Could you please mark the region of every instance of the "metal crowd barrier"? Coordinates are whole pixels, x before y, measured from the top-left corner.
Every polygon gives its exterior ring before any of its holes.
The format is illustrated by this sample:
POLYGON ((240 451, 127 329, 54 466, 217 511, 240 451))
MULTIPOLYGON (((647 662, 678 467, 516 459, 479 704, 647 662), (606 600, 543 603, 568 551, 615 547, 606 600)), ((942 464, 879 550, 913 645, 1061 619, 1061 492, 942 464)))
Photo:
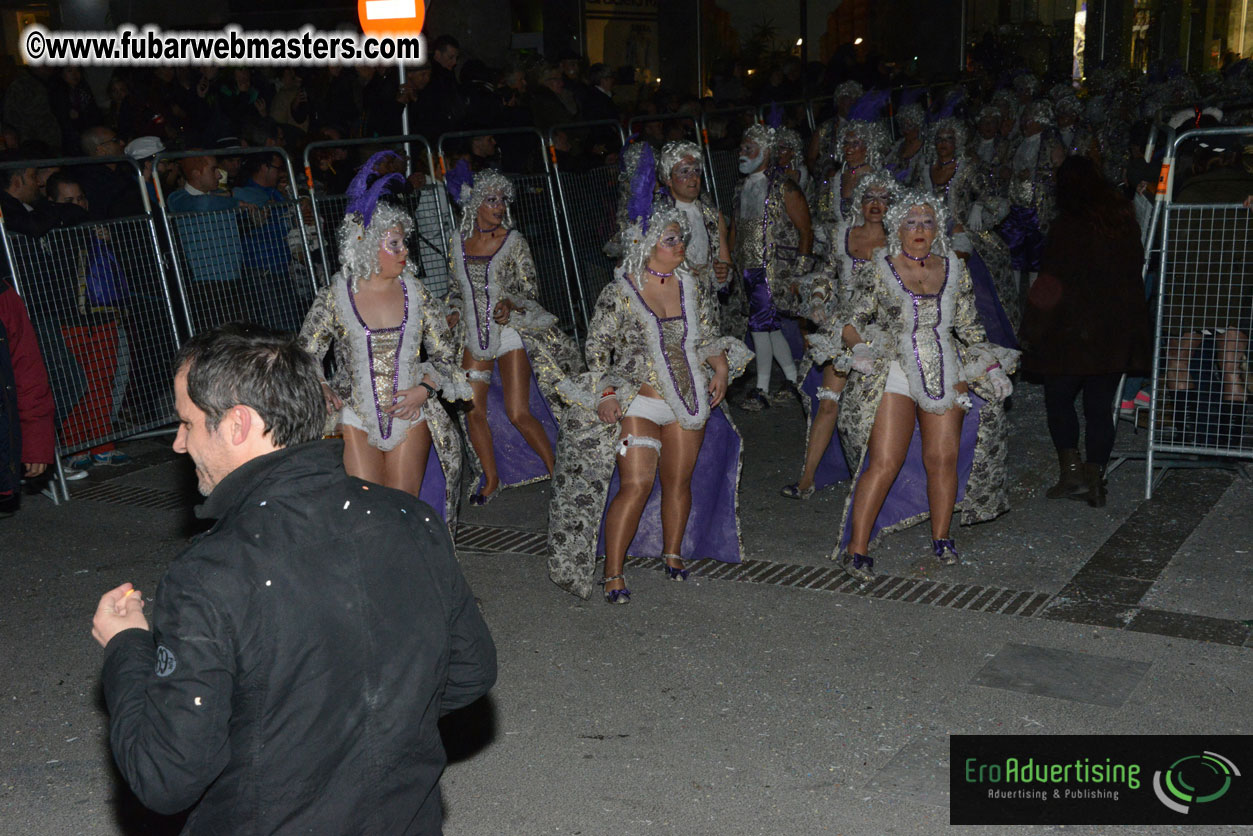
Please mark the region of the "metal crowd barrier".
MULTIPOLYGON (((170 201, 185 202, 178 194, 164 195, 158 177, 154 182, 170 247, 170 263, 178 285, 189 333, 195 334, 230 321, 246 320, 280 331, 298 332, 317 287, 306 227, 311 218, 304 216, 299 199, 288 198, 255 205, 227 195, 211 195, 203 210, 171 211, 170 201)), ((213 151, 162 152, 154 162, 206 156, 221 157, 277 155, 282 158, 293 192, 299 182, 288 154, 278 147, 239 148, 213 151)))
POLYGON ((777 104, 783 108, 785 123, 789 117, 794 121, 803 123, 803 127, 799 124, 791 127, 800 131, 805 138, 815 129, 809 100, 799 99, 767 103, 758 107, 756 115, 759 122, 767 123, 770 111, 777 104))
POLYGON ((174 410, 169 364, 180 344, 172 303, 162 267, 152 210, 139 166, 126 156, 25 161, 0 165, 0 178, 13 169, 58 167, 71 173, 86 166, 118 165, 133 171, 141 215, 55 227, 36 239, 11 231, 0 216, 0 233, 13 284, 27 306, 47 368, 56 409, 57 457, 50 492, 55 503, 68 498, 61 458, 121 440, 150 433, 169 424, 174 410))
POLYGON ((393 197, 404 203, 414 220, 414 232, 408 244, 418 277, 433 295, 442 296, 447 292, 449 280, 447 249, 450 230, 447 224, 448 202, 444 187, 435 177, 435 161, 429 142, 419 135, 320 141, 307 145, 303 157, 305 178, 310 193, 309 208, 312 217, 310 245, 319 285, 325 285, 339 268, 338 230, 345 213, 348 198, 344 195, 319 193, 315 186, 311 155, 322 149, 399 148, 420 145, 426 159, 427 184, 419 189, 408 189, 393 197))
MULTIPOLYGON (((535 139, 544 170, 536 173, 501 172, 512 181, 515 191, 515 202, 512 212, 516 227, 526 237, 536 263, 540 302, 550 312, 556 316, 564 329, 578 337, 578 320, 575 301, 576 285, 572 283, 561 236, 557 195, 544 137, 537 129, 527 127, 498 130, 477 130, 446 133, 439 138, 437 146, 440 167, 443 172, 449 171, 456 162, 450 163, 446 155, 447 144, 456 140, 488 135, 535 139)), ((450 203, 449 218, 453 232, 457 227, 457 222, 450 203)))
POLYGON ((1216 128, 1189 131, 1173 139, 1163 163, 1161 264, 1147 452, 1145 497, 1150 499, 1155 482, 1154 461, 1164 470, 1174 467, 1222 465, 1224 459, 1253 458, 1253 435, 1249 431, 1251 387, 1249 338, 1253 324, 1253 213, 1241 204, 1183 204, 1174 201, 1175 160, 1183 142, 1221 136, 1232 142, 1253 139, 1253 130, 1216 128))
POLYGON ((604 246, 617 231, 616 205, 619 193, 619 166, 615 164, 580 165, 578 160, 565 163, 556 142, 560 133, 566 134, 587 132, 590 137, 605 132, 606 137, 617 136, 617 148, 626 144, 626 136, 619 123, 612 119, 556 126, 549 130, 548 141, 565 234, 570 246, 573 273, 579 288, 580 311, 586 328, 596 300, 603 289, 612 279, 617 260, 605 254, 604 246))

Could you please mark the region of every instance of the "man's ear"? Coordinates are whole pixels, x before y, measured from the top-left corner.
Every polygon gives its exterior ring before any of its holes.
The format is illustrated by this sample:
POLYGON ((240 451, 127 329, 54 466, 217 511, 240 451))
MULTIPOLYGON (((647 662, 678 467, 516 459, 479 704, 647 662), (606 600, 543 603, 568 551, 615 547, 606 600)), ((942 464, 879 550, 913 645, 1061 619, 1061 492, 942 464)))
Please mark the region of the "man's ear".
POLYGON ((251 408, 241 404, 233 407, 227 412, 227 418, 230 422, 230 438, 233 445, 238 446, 247 442, 251 434, 256 432, 259 421, 251 408))

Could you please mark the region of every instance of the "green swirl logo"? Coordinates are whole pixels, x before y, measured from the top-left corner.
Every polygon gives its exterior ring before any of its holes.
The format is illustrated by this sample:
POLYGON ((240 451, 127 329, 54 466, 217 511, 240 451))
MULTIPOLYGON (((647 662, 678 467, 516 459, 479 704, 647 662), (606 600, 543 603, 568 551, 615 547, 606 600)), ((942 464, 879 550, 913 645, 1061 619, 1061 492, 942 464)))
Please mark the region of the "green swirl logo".
POLYGON ((1214 752, 1205 751, 1202 755, 1188 755, 1177 760, 1165 771, 1155 771, 1153 781, 1154 792, 1161 803, 1170 809, 1182 814, 1188 814, 1192 805, 1213 802, 1223 797, 1231 787, 1233 777, 1241 777, 1241 773, 1231 760, 1214 752))

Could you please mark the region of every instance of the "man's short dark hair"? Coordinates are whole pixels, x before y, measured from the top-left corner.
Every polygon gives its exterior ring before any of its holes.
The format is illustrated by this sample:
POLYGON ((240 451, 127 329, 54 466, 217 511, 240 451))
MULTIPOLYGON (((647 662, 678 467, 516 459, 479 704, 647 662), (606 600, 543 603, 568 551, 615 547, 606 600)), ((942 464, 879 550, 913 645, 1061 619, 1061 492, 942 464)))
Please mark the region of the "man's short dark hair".
POLYGON ((460 49, 460 44, 456 38, 447 34, 441 34, 434 39, 431 44, 429 50, 433 54, 449 47, 460 49))
POLYGON ((214 431, 227 411, 237 405, 248 405, 260 415, 273 445, 285 447, 321 438, 325 416, 325 403, 316 362, 290 337, 253 324, 234 322, 197 334, 183 345, 176 357, 173 370, 176 376, 186 367, 188 396, 206 415, 206 428, 214 431))
POLYGON ((245 155, 242 160, 240 175, 240 180, 244 182, 253 177, 266 165, 275 165, 282 169, 284 168, 282 154, 274 153, 261 153, 245 155))
POLYGON ((82 185, 80 180, 72 174, 64 171, 57 171, 48 177, 45 186, 45 191, 47 198, 51 201, 55 202, 59 196, 59 189, 63 186, 77 185, 81 189, 82 185))

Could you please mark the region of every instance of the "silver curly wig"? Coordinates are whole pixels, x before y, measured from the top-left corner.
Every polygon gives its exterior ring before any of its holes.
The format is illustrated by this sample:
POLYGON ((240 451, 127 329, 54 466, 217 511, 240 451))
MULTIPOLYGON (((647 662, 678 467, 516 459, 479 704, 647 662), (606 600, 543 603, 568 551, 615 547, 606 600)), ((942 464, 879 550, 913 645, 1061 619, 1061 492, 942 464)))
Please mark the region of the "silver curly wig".
POLYGON ((775 153, 775 147, 777 140, 777 131, 769 126, 759 123, 754 123, 744 130, 741 141, 747 140, 755 142, 764 153, 773 161, 775 153))
POLYGON ((1001 109, 994 105, 989 104, 984 106, 979 110, 974 122, 976 126, 988 119, 995 119, 998 125, 1004 117, 1001 109))
POLYGON ((1035 76, 1029 73, 1024 73, 1015 77, 1012 83, 1015 91, 1021 94, 1035 95, 1039 87, 1039 81, 1035 76))
POLYGON ((628 275, 633 277, 642 285, 647 282, 646 264, 666 229, 672 226, 677 226, 685 241, 689 238, 690 230, 685 213, 674 207, 656 206, 649 216, 647 233, 639 223, 630 224, 622 233, 623 253, 622 268, 628 275))
POLYGON ((684 140, 667 142, 663 147, 659 156, 656 174, 658 181, 664 185, 669 182, 674 167, 687 157, 693 157, 697 166, 701 166, 703 162, 703 154, 700 148, 695 142, 684 140))
POLYGON ((851 196, 852 203, 851 207, 858 226, 865 224, 865 219, 862 209, 862 203, 867 192, 873 188, 887 191, 889 195, 888 208, 895 204, 902 191, 900 183, 887 170, 878 170, 861 177, 851 196))
POLYGON ((406 239, 412 234, 414 226, 411 215, 403 209, 382 199, 376 206, 368 226, 363 227, 360 215, 356 213, 346 216, 338 229, 338 242, 342 271, 355 290, 358 279, 371 277, 379 271, 379 253, 384 238, 390 230, 399 227, 406 239))
POLYGON ((1047 127, 1054 125, 1054 114, 1052 104, 1046 100, 1035 100, 1025 108, 1023 116, 1024 123, 1028 121, 1033 121, 1047 127))
POLYGON ((883 125, 877 122, 851 120, 846 122, 841 131, 836 144, 836 160, 843 165, 845 161, 843 148, 846 138, 851 136, 859 138, 865 143, 867 151, 866 162, 872 169, 882 168, 888 150, 889 142, 887 132, 883 125))
POLYGON ((947 133, 953 135, 955 146, 954 159, 960 161, 965 158, 968 130, 964 121, 955 117, 950 117, 937 121, 931 125, 928 132, 928 138, 923 150, 925 164, 932 165, 938 162, 938 157, 935 147, 936 141, 940 135, 947 133))
POLYGON ((921 128, 925 125, 926 117, 926 111, 922 103, 914 102, 899 109, 896 114, 896 123, 903 133, 910 128, 921 128))
POLYGON ((949 218, 947 209, 942 198, 921 190, 911 189, 902 192, 889 208, 885 215, 884 222, 888 251, 890 255, 900 254, 903 250, 899 232, 900 227, 911 209, 922 206, 932 209, 936 218, 937 233, 932 245, 931 252, 946 257, 952 252, 948 232, 949 218))
POLYGON ((834 90, 833 99, 838 101, 840 98, 849 97, 857 99, 864 95, 864 87, 859 83, 852 80, 848 80, 838 85, 834 90))
POLYGON ((1056 114, 1064 114, 1076 117, 1082 117, 1085 108, 1084 104, 1073 93, 1057 99, 1054 106, 1056 114))
POLYGON ((502 224, 505 229, 513 229, 513 220, 509 204, 516 198, 513 183, 504 175, 496 169, 484 169, 476 174, 472 186, 463 184, 460 199, 462 211, 459 227, 459 233, 463 240, 469 237, 474 227, 478 211, 484 199, 491 194, 501 194, 506 202, 505 218, 502 224))
POLYGON ((776 137, 775 141, 776 155, 780 154, 785 150, 792 150, 794 160, 803 159, 804 146, 803 141, 799 133, 793 129, 785 127, 776 128, 776 137))

